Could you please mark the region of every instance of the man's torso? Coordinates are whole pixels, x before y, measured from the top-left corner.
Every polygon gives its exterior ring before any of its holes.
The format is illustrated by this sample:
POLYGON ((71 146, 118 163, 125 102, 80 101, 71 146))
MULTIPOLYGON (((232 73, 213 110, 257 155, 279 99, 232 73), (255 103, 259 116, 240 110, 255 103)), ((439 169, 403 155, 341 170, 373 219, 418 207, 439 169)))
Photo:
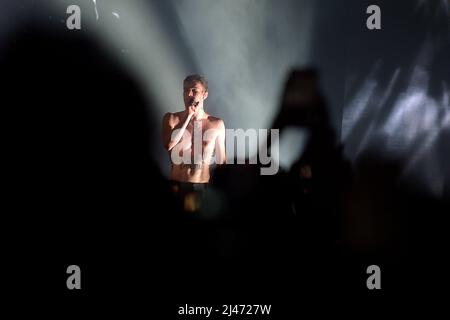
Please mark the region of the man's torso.
MULTIPOLYGON (((182 138, 178 145, 170 151, 171 159, 175 156, 183 162, 179 164, 172 163, 170 179, 178 181, 200 183, 205 183, 209 182, 210 176, 210 166, 214 151, 217 136, 219 132, 217 128, 220 119, 207 115, 203 120, 191 120, 186 128, 182 138), (172 155, 173 151, 177 154, 172 155)), ((173 113, 174 120, 176 124, 173 130, 181 129, 182 123, 182 112, 173 113)))

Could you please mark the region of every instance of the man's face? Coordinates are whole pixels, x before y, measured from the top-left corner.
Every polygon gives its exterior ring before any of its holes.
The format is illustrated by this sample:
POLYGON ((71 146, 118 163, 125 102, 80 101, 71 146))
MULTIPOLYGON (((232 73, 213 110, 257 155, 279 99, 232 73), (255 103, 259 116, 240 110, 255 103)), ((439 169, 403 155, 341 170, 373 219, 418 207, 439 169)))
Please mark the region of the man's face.
POLYGON ((208 94, 205 90, 204 86, 199 82, 189 82, 184 85, 183 92, 183 96, 185 107, 188 108, 192 106, 196 106, 201 107, 203 106, 203 102, 206 98, 208 94))

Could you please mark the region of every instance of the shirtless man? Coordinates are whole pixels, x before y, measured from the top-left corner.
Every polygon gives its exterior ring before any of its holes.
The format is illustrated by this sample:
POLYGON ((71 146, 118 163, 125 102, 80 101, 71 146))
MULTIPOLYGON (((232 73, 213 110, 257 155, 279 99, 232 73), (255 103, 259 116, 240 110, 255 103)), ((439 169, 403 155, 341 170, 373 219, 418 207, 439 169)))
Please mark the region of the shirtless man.
POLYGON ((183 84, 183 98, 185 106, 185 110, 174 113, 166 113, 163 118, 162 131, 162 137, 164 146, 171 157, 171 163, 170 180, 173 182, 178 182, 178 186, 182 185, 195 186, 199 184, 207 184, 210 179, 210 164, 214 152, 216 164, 224 164, 226 159, 225 152, 225 128, 224 123, 221 119, 212 116, 204 111, 204 101, 208 95, 208 85, 205 77, 198 75, 190 75, 185 78, 183 84), (173 161, 174 158, 184 160, 182 161, 173 161))

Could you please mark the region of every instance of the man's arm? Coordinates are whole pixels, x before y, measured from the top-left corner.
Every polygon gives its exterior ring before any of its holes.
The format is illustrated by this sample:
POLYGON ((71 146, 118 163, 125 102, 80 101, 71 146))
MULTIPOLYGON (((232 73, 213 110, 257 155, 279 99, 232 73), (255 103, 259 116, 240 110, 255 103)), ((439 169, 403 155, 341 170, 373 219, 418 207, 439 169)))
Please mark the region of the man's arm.
POLYGON ((226 164, 225 139, 225 126, 223 120, 220 120, 218 126, 218 134, 216 138, 215 151, 216 164, 220 165, 222 164, 226 164))
POLYGON ((189 113, 184 122, 182 126, 175 135, 172 139, 172 132, 175 125, 174 124, 172 119, 173 115, 170 113, 166 113, 163 118, 162 131, 162 136, 164 148, 169 151, 173 149, 180 141, 185 131, 188 124, 192 117, 193 113, 189 113))

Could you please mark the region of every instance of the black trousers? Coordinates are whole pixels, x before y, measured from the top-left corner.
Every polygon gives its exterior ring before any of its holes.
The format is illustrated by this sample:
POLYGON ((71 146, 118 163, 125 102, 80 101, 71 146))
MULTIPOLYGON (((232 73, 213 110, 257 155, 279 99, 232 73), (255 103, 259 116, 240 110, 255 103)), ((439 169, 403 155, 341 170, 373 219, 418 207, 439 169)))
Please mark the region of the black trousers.
POLYGON ((199 183, 183 182, 172 180, 170 180, 171 189, 176 201, 178 202, 181 207, 183 211, 190 212, 195 212, 200 210, 202 203, 206 193, 208 187, 208 183, 199 183))

